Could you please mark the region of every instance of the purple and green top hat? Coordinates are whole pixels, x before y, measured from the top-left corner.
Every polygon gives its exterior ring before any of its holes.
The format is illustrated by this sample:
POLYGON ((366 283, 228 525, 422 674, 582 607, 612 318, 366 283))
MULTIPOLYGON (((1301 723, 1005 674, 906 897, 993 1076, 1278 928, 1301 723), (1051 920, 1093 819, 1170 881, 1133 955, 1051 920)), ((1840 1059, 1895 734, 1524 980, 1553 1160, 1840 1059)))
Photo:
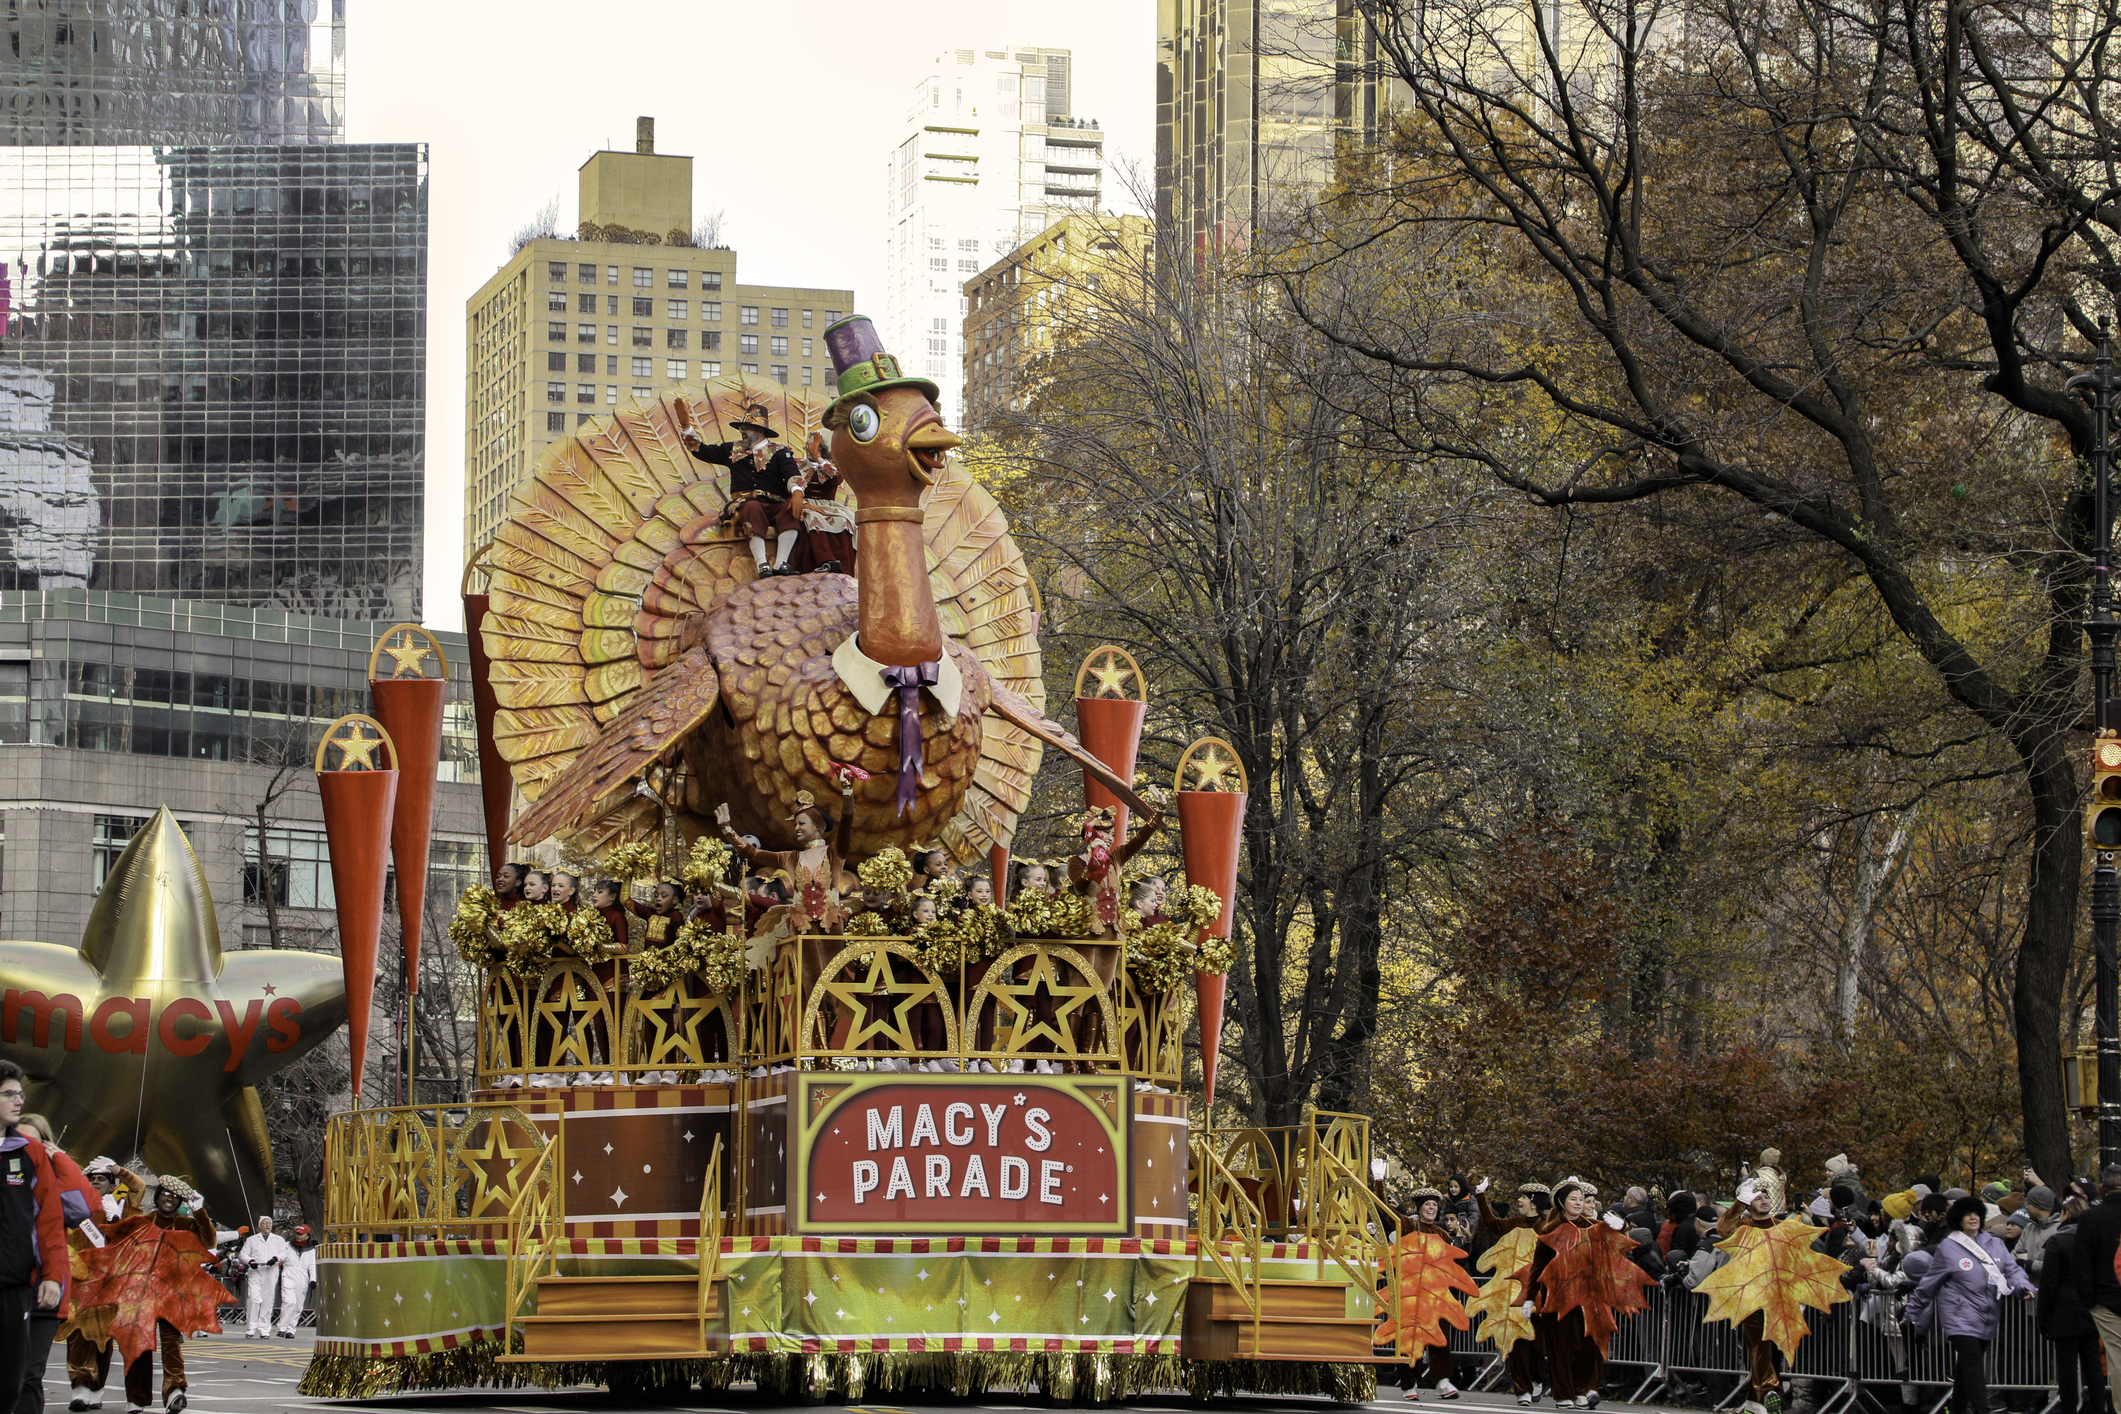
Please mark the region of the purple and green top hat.
POLYGON ((933 381, 904 374, 896 358, 885 351, 869 317, 853 314, 828 326, 822 334, 833 364, 836 380, 836 402, 858 392, 875 393, 891 387, 907 386, 920 389, 932 403, 939 398, 939 388, 933 381))

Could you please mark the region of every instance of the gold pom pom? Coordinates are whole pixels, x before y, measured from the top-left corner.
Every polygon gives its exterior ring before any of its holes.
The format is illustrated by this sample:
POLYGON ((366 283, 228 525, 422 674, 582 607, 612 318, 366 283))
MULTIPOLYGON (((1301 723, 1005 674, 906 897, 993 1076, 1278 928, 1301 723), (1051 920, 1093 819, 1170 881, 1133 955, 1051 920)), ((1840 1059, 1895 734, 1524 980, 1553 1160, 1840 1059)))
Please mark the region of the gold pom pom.
POLYGON ((724 841, 711 835, 701 835, 692 845, 686 862, 680 872, 680 879, 693 891, 704 891, 712 888, 724 879, 731 853, 724 841))
POLYGON ((614 955, 621 950, 609 924, 598 909, 582 906, 569 915, 566 933, 567 942, 579 955, 590 958, 614 955))
POLYGON ((600 869, 604 876, 622 883, 631 883, 654 877, 657 871, 657 850, 646 840, 616 846, 606 853, 600 869))
POLYGON ((506 964, 512 971, 526 975, 540 971, 551 958, 557 944, 565 939, 568 923, 567 916, 558 905, 547 903, 525 903, 508 912, 501 926, 501 942, 506 964))
POLYGON ((856 875, 866 890, 879 892, 888 892, 904 888, 912 880, 912 869, 906 855, 895 846, 888 846, 876 854, 860 862, 856 868, 856 875))
POLYGON ((460 957, 479 967, 490 966, 499 959, 499 941, 495 932, 495 924, 500 914, 497 897, 488 885, 472 885, 460 898, 454 915, 448 927, 448 934, 457 943, 460 957))

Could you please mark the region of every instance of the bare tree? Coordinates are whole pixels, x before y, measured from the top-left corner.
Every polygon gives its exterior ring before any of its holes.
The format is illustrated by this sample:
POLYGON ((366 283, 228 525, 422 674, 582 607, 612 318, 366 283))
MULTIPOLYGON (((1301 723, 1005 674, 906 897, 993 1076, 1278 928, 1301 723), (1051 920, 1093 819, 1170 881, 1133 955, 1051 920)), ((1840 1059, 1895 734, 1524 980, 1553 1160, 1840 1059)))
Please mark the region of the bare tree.
POLYGON ((514 232, 509 241, 509 255, 513 255, 532 242, 541 239, 554 239, 558 237, 559 195, 556 193, 514 232))

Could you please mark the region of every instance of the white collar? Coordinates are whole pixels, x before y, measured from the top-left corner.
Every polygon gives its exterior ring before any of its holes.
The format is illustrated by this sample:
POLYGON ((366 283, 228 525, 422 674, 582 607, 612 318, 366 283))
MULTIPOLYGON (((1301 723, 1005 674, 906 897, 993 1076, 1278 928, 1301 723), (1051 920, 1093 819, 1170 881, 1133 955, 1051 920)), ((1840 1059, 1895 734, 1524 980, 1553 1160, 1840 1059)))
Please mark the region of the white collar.
MULTIPOLYGON (((870 715, 880 714, 891 700, 892 690, 881 679, 887 666, 870 658, 859 649, 856 634, 850 634, 831 656, 836 675, 870 715)), ((937 682, 927 690, 942 709, 947 720, 954 721, 960 710, 963 685, 962 674, 949 655, 947 642, 939 659, 937 682)))

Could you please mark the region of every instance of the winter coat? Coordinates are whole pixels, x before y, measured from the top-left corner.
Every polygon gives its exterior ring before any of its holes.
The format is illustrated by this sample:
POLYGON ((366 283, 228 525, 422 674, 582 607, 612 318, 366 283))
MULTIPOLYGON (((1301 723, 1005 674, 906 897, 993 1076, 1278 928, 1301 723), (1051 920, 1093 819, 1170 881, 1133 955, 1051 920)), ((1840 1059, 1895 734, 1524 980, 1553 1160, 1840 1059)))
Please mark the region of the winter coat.
POLYGON ((1630 1260, 1650 1276, 1662 1282, 1666 1275, 1666 1267, 1658 1251, 1656 1244, 1653 1240, 1636 1245, 1628 1254, 1630 1260))
POLYGON ((2121 1276, 2116 1269, 2117 1247, 2121 1247, 2121 1195, 2111 1195, 2092 1207, 2078 1219, 2072 1254, 2071 1271, 2082 1303, 2085 1307, 2102 1306, 2121 1312, 2121 1276))
POLYGON ((1683 1283, 1687 1290, 1694 1291, 1707 1276, 1727 1262, 1730 1254, 1708 1242, 1701 1242, 1689 1261, 1683 1283))
POLYGON ((2041 1256, 2037 1277, 2036 1318, 2038 1331, 2047 1339, 2059 1341, 2097 1334, 2097 1329, 2080 1296, 2074 1272, 2076 1225, 2072 1220, 2053 1230, 2041 1256))
POLYGON ((2061 1227, 2060 1214, 2052 1214, 2044 1221, 2028 1218, 2012 1249, 2014 1256, 2036 1277, 2043 1269, 2042 1264, 2046 1248, 2061 1227))
MULTIPOLYGON (((1937 1332, 1946 1338, 1963 1337, 1994 1340, 2001 1301, 1984 1265, 1954 1238, 1946 1237, 1931 1248, 1935 1260, 1906 1304, 1905 1319, 1919 1329, 1935 1319, 1937 1332)), ((1984 1232, 1973 1238, 1993 1261, 2012 1293, 2031 1293, 2032 1287, 2024 1272, 2001 1242, 1984 1232)))

